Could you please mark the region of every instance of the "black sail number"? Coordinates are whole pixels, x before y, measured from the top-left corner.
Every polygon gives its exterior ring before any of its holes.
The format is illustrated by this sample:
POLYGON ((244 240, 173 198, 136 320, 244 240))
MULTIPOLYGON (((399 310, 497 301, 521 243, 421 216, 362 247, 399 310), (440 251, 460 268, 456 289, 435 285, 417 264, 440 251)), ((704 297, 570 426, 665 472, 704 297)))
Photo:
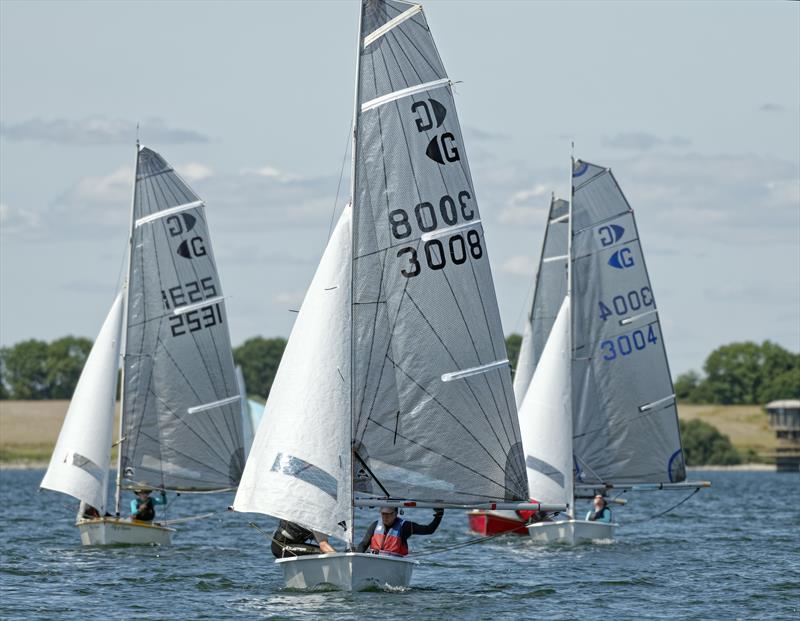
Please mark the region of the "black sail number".
POLYGON ((411 271, 405 268, 401 269, 401 273, 404 277, 409 278, 419 275, 421 270, 421 266, 418 260, 416 248, 408 247, 404 247, 398 251, 397 256, 399 258, 406 254, 410 255, 408 258, 411 271))

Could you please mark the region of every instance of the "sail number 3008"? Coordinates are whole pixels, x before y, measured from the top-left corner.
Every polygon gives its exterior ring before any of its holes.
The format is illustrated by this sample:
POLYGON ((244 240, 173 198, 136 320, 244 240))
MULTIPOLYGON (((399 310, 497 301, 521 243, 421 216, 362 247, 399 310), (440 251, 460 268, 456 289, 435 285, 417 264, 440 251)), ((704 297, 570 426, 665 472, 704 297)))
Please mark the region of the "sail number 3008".
MULTIPOLYGON (((423 245, 424 260, 430 270, 441 270, 450 262, 456 265, 464 264, 469 256, 476 260, 484 256, 479 233, 474 229, 466 232, 465 236, 460 233, 441 239, 436 238, 425 241, 423 245)), ((468 191, 460 191, 457 196, 457 201, 448 195, 441 196, 438 213, 431 202, 422 202, 416 205, 413 211, 418 228, 424 233, 434 232, 439 227, 439 217, 446 226, 454 226, 459 222, 459 214, 462 221, 468 222, 474 219, 476 212, 466 203, 472 197, 468 191)), ((399 208, 389 212, 388 216, 393 238, 400 240, 411 237, 413 231, 409 215, 404 209, 399 208)), ((408 264, 400 270, 403 277, 410 278, 419 275, 422 270, 422 263, 417 247, 407 246, 398 250, 397 258, 407 258, 408 264)))

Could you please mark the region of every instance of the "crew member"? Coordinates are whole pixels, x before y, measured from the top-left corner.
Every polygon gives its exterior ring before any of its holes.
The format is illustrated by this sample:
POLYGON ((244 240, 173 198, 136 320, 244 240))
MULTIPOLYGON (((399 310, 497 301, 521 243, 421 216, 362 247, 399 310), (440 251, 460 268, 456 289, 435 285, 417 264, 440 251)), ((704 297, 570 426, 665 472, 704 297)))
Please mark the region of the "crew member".
POLYGON ((420 524, 400 518, 396 507, 380 507, 380 520, 372 523, 368 529, 362 541, 356 548, 359 553, 367 551, 371 553, 398 556, 406 556, 409 552, 407 540, 412 535, 426 535, 433 534, 437 529, 442 519, 444 512, 443 508, 435 508, 433 521, 428 524, 420 524))
POLYGON ((293 557, 313 554, 332 553, 336 551, 328 542, 327 535, 307 529, 295 523, 285 520, 281 520, 272 538, 271 551, 276 558, 293 557), (313 540, 317 543, 308 543, 313 540))
POLYGON ((609 523, 612 521, 612 517, 611 510, 608 508, 607 503, 603 496, 598 494, 593 498, 593 511, 587 512, 586 519, 589 521, 595 521, 609 523))
POLYGON ((154 498, 150 496, 152 490, 146 489, 140 489, 135 491, 136 497, 131 502, 131 519, 136 520, 150 522, 154 520, 156 515, 155 510, 155 505, 167 505, 166 493, 161 489, 160 497, 154 498))

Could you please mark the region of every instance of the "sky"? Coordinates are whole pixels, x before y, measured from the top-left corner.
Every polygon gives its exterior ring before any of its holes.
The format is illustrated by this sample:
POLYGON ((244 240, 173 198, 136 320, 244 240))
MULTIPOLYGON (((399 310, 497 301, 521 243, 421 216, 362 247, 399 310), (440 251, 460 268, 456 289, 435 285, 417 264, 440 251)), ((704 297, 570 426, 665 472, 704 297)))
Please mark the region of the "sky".
MULTIPOLYGON (((136 136, 162 154, 204 200, 235 346, 254 336, 287 336, 325 245, 333 212, 348 200, 349 155, 346 151, 352 117, 358 12, 358 2, 94 2, 1 0, 0 5, 0 347, 31 338, 50 340, 70 334, 94 339, 120 285, 127 243, 136 136)), ((571 142, 576 157, 611 168, 635 212, 673 375, 700 368, 711 350, 734 341, 771 341, 800 352, 800 2, 457 2, 442 0, 423 3, 431 29, 456 92, 456 103, 483 223, 505 333, 521 332, 551 195, 569 192, 571 142)))

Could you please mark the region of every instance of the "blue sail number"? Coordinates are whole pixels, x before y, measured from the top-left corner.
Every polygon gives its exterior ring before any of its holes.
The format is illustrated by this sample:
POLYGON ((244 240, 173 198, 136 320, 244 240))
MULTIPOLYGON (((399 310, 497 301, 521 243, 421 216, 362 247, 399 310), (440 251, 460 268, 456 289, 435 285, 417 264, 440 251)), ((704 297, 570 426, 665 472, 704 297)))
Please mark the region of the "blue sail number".
POLYGON ((603 360, 611 361, 615 359, 619 356, 625 357, 636 351, 640 351, 646 348, 648 344, 656 344, 658 341, 653 327, 651 324, 647 329, 647 334, 642 330, 636 330, 629 334, 624 334, 620 335, 613 340, 605 340, 601 342, 600 346, 603 353, 603 360))

